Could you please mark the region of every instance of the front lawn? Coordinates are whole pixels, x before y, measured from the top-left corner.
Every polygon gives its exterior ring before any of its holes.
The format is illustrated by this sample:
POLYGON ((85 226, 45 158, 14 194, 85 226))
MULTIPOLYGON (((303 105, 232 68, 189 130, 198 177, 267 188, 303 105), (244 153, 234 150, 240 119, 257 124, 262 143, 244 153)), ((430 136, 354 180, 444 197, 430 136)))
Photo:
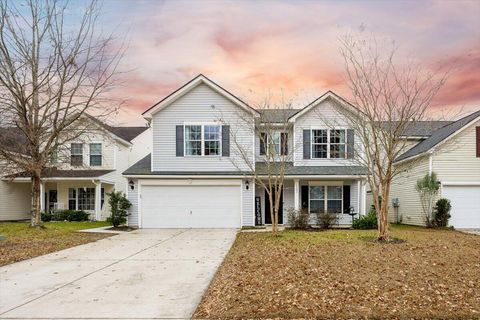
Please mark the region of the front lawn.
POLYGON ((407 241, 403 243, 380 244, 372 241, 376 231, 344 230, 333 230, 320 232, 283 231, 280 237, 274 238, 268 233, 240 233, 202 300, 195 313, 196 318, 329 318, 341 319, 374 318, 378 319, 393 318, 397 319, 426 318, 480 318, 480 237, 447 230, 434 230, 414 227, 394 226, 392 235, 407 241))
POLYGON ((5 240, 0 240, 0 266, 61 250, 67 248, 94 241, 110 236, 112 234, 86 233, 80 233, 75 231, 79 230, 100 227, 109 225, 108 222, 50 222, 44 223, 45 228, 30 228, 27 223, 12 223, 8 222, 0 223, 0 235, 4 236, 5 240))

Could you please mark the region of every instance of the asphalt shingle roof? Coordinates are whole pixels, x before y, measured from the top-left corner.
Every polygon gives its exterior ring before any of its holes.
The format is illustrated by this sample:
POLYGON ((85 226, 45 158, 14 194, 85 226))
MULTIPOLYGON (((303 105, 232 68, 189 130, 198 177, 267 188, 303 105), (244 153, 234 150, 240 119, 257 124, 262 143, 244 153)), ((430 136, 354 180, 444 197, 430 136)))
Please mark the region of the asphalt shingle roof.
MULTIPOLYGON (((42 178, 96 178, 112 172, 115 170, 85 170, 81 169, 77 170, 60 170, 56 168, 46 168, 42 173, 42 178)), ((31 177, 27 172, 11 175, 17 177, 31 177)))
POLYGON ((293 109, 289 108, 291 109, 266 109, 260 110, 261 117, 264 122, 275 123, 283 123, 287 121, 293 115, 299 111, 299 109, 293 109))
POLYGON ((401 155, 395 160, 396 162, 410 158, 421 154, 429 150, 459 130, 466 125, 480 116, 480 110, 463 118, 451 123, 444 126, 433 132, 430 137, 422 141, 401 155))

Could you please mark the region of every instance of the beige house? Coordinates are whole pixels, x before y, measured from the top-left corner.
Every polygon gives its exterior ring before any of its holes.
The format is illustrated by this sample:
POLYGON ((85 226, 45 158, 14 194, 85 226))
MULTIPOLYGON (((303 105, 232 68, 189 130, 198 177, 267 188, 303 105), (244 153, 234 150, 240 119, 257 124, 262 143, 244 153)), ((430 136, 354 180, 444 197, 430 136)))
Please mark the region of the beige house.
MULTIPOLYGON (((122 172, 139 159, 149 153, 151 145, 151 132, 148 127, 114 127, 92 120, 94 124, 92 129, 79 137, 64 148, 66 155, 52 160, 51 166, 43 172, 41 187, 41 211, 62 210, 83 210, 90 213, 93 220, 104 220, 108 215, 107 201, 105 195, 114 189, 126 192, 126 180, 122 176, 122 172)), ((14 179, 4 169, 0 184, 0 220, 20 220, 29 218, 31 201, 30 178, 23 174, 17 174, 14 179)), ((17 137, 21 140, 21 134, 17 137)))
POLYGON ((439 197, 450 199, 452 206, 450 224, 456 228, 480 228, 480 110, 454 122, 437 122, 432 127, 430 123, 419 124, 420 128, 425 133, 411 136, 413 147, 396 159, 396 164, 404 172, 395 179, 391 189, 390 210, 390 221, 416 225, 425 225, 425 218, 418 194, 415 188, 417 181, 429 173, 436 172, 440 186, 439 197))

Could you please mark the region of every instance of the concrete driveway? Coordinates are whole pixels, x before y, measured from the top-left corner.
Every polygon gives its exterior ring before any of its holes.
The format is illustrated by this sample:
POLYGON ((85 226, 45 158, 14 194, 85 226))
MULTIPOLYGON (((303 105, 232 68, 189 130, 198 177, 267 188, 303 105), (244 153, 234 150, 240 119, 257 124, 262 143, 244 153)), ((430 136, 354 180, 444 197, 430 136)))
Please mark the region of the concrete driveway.
POLYGON ((13 264, 0 268, 0 318, 27 319, 79 319, 83 318, 98 319, 119 319, 190 318, 213 276, 235 239, 236 230, 222 229, 143 229, 32 259, 13 264))

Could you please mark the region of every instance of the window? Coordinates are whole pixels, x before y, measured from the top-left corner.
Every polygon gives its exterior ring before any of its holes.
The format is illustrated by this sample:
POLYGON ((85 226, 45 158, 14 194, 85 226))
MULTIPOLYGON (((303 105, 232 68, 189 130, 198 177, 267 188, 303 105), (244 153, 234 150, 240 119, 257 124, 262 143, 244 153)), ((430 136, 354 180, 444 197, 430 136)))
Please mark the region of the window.
POLYGON ((90 166, 101 166, 102 164, 102 144, 100 143, 91 143, 90 146, 90 166))
POLYGON ((202 128, 200 125, 188 125, 186 126, 185 127, 185 137, 186 155, 202 155, 202 136, 201 132, 202 128))
POLYGON ((76 205, 77 200, 76 195, 76 189, 72 188, 69 188, 68 195, 68 209, 71 210, 77 210, 76 205))
POLYGON ((343 205, 343 186, 309 186, 309 213, 322 213, 326 212, 333 213, 341 213, 343 205))
POLYGON ((221 126, 217 125, 185 125, 185 154, 188 156, 217 156, 221 155, 221 126))
POLYGON ((284 132, 272 132, 270 140, 267 133, 261 133, 260 144, 260 155, 265 155, 265 142, 267 146, 267 152, 270 152, 270 147, 273 151, 272 152, 273 155, 288 155, 288 133, 284 132))
POLYGON ((327 212, 332 213, 340 213, 342 212, 343 192, 343 187, 341 186, 328 186, 327 189, 327 212))
POLYGON ((105 200, 105 192, 104 188, 101 188, 101 210, 103 210, 103 208, 105 200))
POLYGON ((310 213, 321 213, 325 212, 325 187, 323 186, 310 186, 310 198, 309 196, 310 202, 310 213))
POLYGON ((312 130, 312 158, 327 158, 328 154, 328 131, 326 130, 312 130))
POLYGON ((346 158, 346 140, 345 136, 346 136, 345 130, 330 130, 330 158, 346 158))
POLYGON ((71 146, 71 165, 74 166, 79 166, 83 165, 83 144, 81 143, 72 143, 71 146))
POLYGON ((78 210, 95 210, 95 188, 78 188, 78 210))
POLYGON ((346 130, 342 129, 334 129, 330 130, 322 129, 313 129, 312 132, 312 137, 311 141, 312 147, 312 158, 319 159, 333 158, 337 158, 346 159, 346 130))
POLYGON ((206 155, 220 155, 220 149, 221 139, 220 126, 215 126, 207 125, 209 126, 204 126, 204 144, 205 142, 204 153, 206 155))
POLYGON ((50 163, 54 164, 58 163, 58 150, 56 148, 52 148, 50 155, 50 163))

